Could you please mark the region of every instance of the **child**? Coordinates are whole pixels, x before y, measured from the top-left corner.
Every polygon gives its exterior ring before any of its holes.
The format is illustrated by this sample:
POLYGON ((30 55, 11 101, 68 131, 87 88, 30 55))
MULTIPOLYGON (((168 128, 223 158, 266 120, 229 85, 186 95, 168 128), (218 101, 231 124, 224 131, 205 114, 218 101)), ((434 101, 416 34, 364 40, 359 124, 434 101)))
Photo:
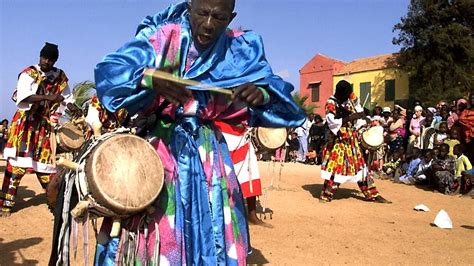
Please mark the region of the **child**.
POLYGON ((291 138, 288 139, 289 147, 289 155, 290 161, 295 162, 296 162, 297 157, 299 148, 298 134, 295 132, 294 131, 291 135, 291 138))
POLYGON ((431 167, 433 160, 434 154, 432 150, 429 149, 424 151, 423 159, 422 159, 414 176, 414 181, 417 182, 423 182, 430 179, 426 177, 431 175, 431 167))
POLYGON ((400 155, 401 155, 399 151, 394 151, 389 161, 384 164, 382 168, 384 173, 384 177, 380 176, 382 179, 392 179, 395 172, 397 168, 399 168, 401 161, 400 155))
POLYGON ((445 139, 444 142, 450 146, 450 150, 449 155, 454 156, 454 146, 460 144, 458 130, 457 128, 453 127, 449 132, 449 138, 445 139))
POLYGON ((317 164, 317 155, 315 150, 311 147, 310 148, 309 146, 308 151, 306 155, 306 162, 310 164, 317 164))
POLYGON ((419 148, 414 147, 412 150, 412 157, 407 170, 405 174, 399 177, 399 181, 406 184, 414 184, 415 179, 413 177, 416 173, 421 162, 420 154, 421 152, 419 148))
POLYGON ((471 171, 472 167, 471 163, 467 157, 463 154, 464 148, 461 144, 458 144, 454 146, 454 154, 457 156, 455 164, 455 168, 456 170, 455 175, 456 179, 460 180, 460 187, 461 193, 465 193, 469 192, 472 187, 471 179, 467 177, 466 172, 471 171))
POLYGON ((439 123, 439 127, 436 133, 434 133, 430 139, 430 148, 433 147, 440 146, 443 142, 444 144, 444 140, 448 138, 448 127, 446 122, 444 121, 443 121, 439 123))
POLYGON ((451 156, 449 156, 449 145, 442 143, 439 148, 439 154, 437 158, 433 162, 432 166, 434 177, 434 182, 436 186, 438 191, 445 194, 454 194, 460 185, 455 177, 455 159, 451 156))

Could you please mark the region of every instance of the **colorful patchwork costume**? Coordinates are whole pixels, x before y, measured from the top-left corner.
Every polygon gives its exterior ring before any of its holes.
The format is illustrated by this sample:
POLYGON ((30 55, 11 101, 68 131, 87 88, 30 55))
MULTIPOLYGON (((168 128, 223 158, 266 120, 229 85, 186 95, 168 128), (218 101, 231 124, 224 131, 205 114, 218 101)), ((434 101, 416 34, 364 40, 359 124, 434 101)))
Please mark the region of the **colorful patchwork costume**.
POLYGON ((34 65, 27 68, 20 73, 16 90, 13 97, 19 109, 13 116, 6 147, 4 150, 4 157, 7 161, 7 165, 3 182, 2 191, 0 194, 0 205, 2 212, 10 212, 14 204, 14 199, 22 177, 29 171, 35 172, 43 188, 46 188, 50 180, 51 175, 55 173, 56 169, 51 163, 51 149, 50 134, 58 118, 65 109, 65 103, 72 102, 72 96, 68 84, 68 80, 64 72, 58 68, 54 68, 50 71, 46 73, 42 71, 38 65, 34 65), (66 100, 61 104, 52 104, 46 101, 42 101, 36 104, 29 104, 22 101, 32 95, 42 95, 59 94, 60 92, 66 100))
POLYGON ((187 2, 171 6, 160 13, 146 19, 139 25, 136 37, 114 53, 108 55, 96 66, 95 75, 98 98, 109 111, 114 112, 125 107, 130 115, 138 114, 142 116, 159 114, 154 129, 148 137, 162 159, 165 172, 164 187, 155 204, 156 211, 147 217, 146 230, 139 230, 132 246, 137 246, 132 255, 121 253, 123 239, 112 238, 108 244, 98 244, 95 261, 95 265, 111 265, 124 262, 147 265, 245 265, 250 246, 242 194, 225 139, 220 131, 214 125, 214 120, 248 122, 249 126, 282 127, 293 127, 301 125, 304 120, 304 113, 294 102, 290 94, 293 87, 274 74, 265 58, 261 37, 253 32, 228 30, 219 37, 214 45, 204 51, 198 52, 192 41, 187 2), (190 79, 221 88, 229 89, 250 82, 270 93, 270 102, 258 107, 248 107, 241 103, 232 103, 228 95, 195 89, 193 93, 193 99, 183 106, 177 107, 170 104, 149 87, 143 74, 147 68, 159 68, 176 65, 180 68, 173 74, 184 79, 190 79))
MULTIPOLYGON (((359 146, 357 131, 353 130, 351 122, 345 125, 342 124, 343 113, 348 114, 354 113, 356 108, 361 108, 359 104, 354 105, 349 103, 350 99, 342 104, 333 96, 328 99, 325 107, 326 111, 326 116, 329 129, 327 141, 323 149, 322 154, 323 162, 321 166, 321 177, 325 179, 321 196, 321 200, 331 201, 340 184, 347 182, 357 182, 365 197, 369 200, 374 200, 379 194, 376 188, 373 180, 370 176, 364 159, 362 150, 359 146)), ((351 101, 358 101, 354 99, 351 101)))

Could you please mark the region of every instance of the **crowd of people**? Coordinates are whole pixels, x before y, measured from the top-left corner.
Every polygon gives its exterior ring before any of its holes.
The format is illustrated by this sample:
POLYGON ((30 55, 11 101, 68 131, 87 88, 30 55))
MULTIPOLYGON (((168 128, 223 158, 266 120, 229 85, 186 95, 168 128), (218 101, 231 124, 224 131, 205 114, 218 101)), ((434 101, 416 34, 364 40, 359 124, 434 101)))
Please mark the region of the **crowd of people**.
MULTIPOLYGON (((398 183, 423 186, 430 186, 439 192, 447 194, 468 193, 472 188, 474 153, 474 93, 450 103, 442 100, 434 107, 425 106, 419 101, 414 101, 414 107, 410 110, 396 104, 394 108, 377 106, 370 110, 364 109, 365 116, 353 125, 358 133, 358 140, 362 141, 363 133, 373 127, 383 127, 383 142, 375 149, 363 147, 364 151, 364 157, 369 165, 369 170, 374 178, 390 179, 398 183)), ((327 120, 318 115, 309 114, 304 124, 296 128, 291 128, 288 132, 288 138, 284 147, 276 151, 274 159, 289 162, 296 162, 319 165, 323 164, 323 149, 329 137, 329 129, 327 120), (285 156, 279 156, 285 150, 285 156)))

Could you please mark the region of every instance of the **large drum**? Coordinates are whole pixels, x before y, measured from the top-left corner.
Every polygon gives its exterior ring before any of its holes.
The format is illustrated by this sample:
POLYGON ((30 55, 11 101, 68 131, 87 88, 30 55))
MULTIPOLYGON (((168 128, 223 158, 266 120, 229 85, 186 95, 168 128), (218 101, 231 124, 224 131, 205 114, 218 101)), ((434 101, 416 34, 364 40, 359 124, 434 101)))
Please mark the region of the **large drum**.
POLYGON ((362 147, 366 149, 371 151, 375 151, 379 149, 382 144, 384 143, 383 128, 382 126, 375 126, 370 128, 362 133, 361 142, 362 147))
POLYGON ((279 148, 283 146, 288 136, 287 128, 271 128, 259 127, 252 130, 252 141, 254 145, 258 152, 264 150, 274 150, 279 148))
POLYGON ((58 151, 60 153, 65 153, 75 151, 81 148, 85 141, 85 135, 82 129, 78 126, 71 122, 68 122, 63 124, 56 129, 56 139, 58 151))
POLYGON ((82 196, 81 200, 89 202, 89 211, 97 216, 112 217, 124 217, 143 211, 157 198, 162 188, 164 180, 164 172, 161 160, 154 148, 148 142, 141 138, 130 134, 106 134, 95 140, 79 161, 79 174, 76 178, 76 183, 82 196))

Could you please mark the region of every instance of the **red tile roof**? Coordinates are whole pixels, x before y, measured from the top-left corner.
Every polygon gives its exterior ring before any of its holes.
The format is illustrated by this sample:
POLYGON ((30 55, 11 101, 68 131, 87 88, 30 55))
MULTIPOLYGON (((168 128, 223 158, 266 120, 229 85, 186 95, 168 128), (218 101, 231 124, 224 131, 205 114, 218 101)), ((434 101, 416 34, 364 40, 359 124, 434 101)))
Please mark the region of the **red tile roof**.
POLYGON ((366 71, 383 69, 396 67, 395 60, 398 54, 396 53, 387 54, 369 57, 364 58, 356 59, 347 64, 339 71, 334 75, 341 75, 345 74, 362 72, 366 71))

